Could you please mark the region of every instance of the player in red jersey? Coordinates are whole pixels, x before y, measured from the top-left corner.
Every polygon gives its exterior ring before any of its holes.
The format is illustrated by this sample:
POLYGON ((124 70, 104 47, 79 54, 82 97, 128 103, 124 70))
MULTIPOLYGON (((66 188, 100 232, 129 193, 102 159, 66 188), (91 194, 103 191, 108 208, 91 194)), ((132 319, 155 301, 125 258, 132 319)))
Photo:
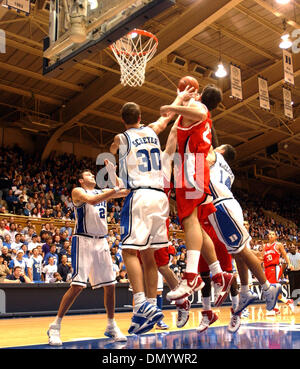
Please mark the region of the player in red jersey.
POLYGON ((177 300, 185 297, 202 288, 204 284, 198 272, 198 266, 201 248, 204 257, 209 265, 215 289, 216 305, 219 306, 227 296, 232 280, 232 275, 223 272, 216 257, 212 241, 201 226, 198 217, 199 210, 203 219, 210 214, 215 211, 209 187, 209 164, 205 161, 211 145, 211 132, 212 122, 210 118, 210 112, 222 101, 222 94, 220 89, 213 85, 209 85, 204 88, 200 97, 197 89, 184 99, 181 105, 172 105, 160 107, 162 116, 172 113, 180 115, 177 131, 177 142, 181 163, 175 177, 176 181, 176 196, 178 215, 185 232, 185 236, 187 251, 187 264, 186 271, 178 287, 167 294, 167 298, 171 300, 177 300))
MULTIPOLYGON (((269 243, 265 244, 261 258, 263 261, 266 276, 267 280, 271 283, 278 283, 283 271, 280 262, 280 257, 283 257, 287 264, 288 268, 291 268, 292 266, 285 250, 283 244, 277 241, 277 236, 275 231, 268 231, 268 237, 269 243)), ((277 298, 284 303, 294 312, 293 300, 287 299, 281 294, 277 298)), ((275 308, 266 314, 268 316, 273 316, 280 313, 277 303, 275 308)))
MULTIPOLYGON (((212 324, 219 318, 216 313, 212 311, 211 306, 211 281, 209 267, 202 255, 201 254, 199 262, 199 272, 205 284, 205 285, 201 291, 202 295, 202 304, 203 308, 202 313, 202 319, 198 328, 197 329, 198 332, 204 332, 212 324)), ((233 273, 232 262, 232 257, 228 252, 226 247, 219 239, 213 227, 208 219, 201 221, 201 226, 209 236, 213 242, 218 260, 219 260, 222 270, 228 273, 233 273)), ((238 306, 239 296, 238 288, 236 278, 234 278, 233 282, 230 289, 232 301, 232 309, 234 310, 238 306)))

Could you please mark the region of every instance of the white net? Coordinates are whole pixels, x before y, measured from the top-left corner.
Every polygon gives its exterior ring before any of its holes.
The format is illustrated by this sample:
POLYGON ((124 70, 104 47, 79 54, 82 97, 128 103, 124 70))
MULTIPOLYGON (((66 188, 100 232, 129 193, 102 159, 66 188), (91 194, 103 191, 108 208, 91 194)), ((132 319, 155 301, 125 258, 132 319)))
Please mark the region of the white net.
POLYGON ((111 45, 111 48, 120 66, 121 78, 120 80, 122 85, 127 86, 127 85, 133 87, 142 86, 145 80, 145 74, 147 62, 153 57, 157 49, 158 41, 155 36, 148 32, 140 30, 134 30, 129 33, 111 45))

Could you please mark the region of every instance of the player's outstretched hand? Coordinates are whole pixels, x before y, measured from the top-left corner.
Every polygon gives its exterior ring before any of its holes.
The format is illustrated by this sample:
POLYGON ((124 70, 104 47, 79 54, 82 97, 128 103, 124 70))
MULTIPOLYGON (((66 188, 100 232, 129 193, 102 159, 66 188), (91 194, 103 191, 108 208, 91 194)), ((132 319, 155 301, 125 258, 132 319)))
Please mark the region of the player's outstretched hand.
POLYGON ((107 159, 106 160, 105 158, 104 163, 108 172, 109 178, 113 185, 121 188, 125 188, 123 181, 117 176, 116 171, 116 165, 115 165, 107 159))
POLYGON ((195 96, 195 88, 188 85, 187 85, 185 89, 182 91, 181 92, 178 88, 177 91, 177 95, 182 101, 188 99, 189 99, 195 96))
POLYGON ((107 159, 105 159, 104 162, 105 165, 109 176, 109 178, 114 185, 118 184, 117 183, 116 166, 117 165, 115 165, 107 159))

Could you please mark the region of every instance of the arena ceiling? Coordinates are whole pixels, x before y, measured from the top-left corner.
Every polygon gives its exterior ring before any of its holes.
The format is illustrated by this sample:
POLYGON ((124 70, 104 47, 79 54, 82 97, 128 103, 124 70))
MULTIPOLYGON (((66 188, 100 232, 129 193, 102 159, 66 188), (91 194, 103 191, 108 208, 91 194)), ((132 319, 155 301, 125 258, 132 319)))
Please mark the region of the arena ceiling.
MULTIPOLYGON (((280 183, 300 190, 300 53, 293 55, 295 86, 292 90, 294 120, 289 120, 284 116, 282 95, 283 75, 282 50, 278 47, 283 30, 283 19, 287 21, 287 29, 290 33, 296 29, 300 29, 300 4, 296 0, 281 6, 272 0, 177 0, 176 5, 145 23, 143 28, 155 34, 159 40, 158 51, 148 65, 145 84, 139 88, 124 87, 119 83, 120 75, 119 67, 109 49, 105 49, 90 58, 86 59, 54 78, 42 76, 43 38, 48 35, 49 1, 37 0, 32 5, 31 14, 27 16, 0 7, 0 28, 6 32, 6 54, 0 54, 0 126, 16 127, 33 135, 46 137, 48 141, 41 156, 46 159, 58 139, 91 144, 103 152, 110 144, 115 134, 124 130, 119 115, 120 107, 127 101, 134 101, 142 106, 143 122, 151 122, 158 118, 160 105, 168 104, 174 99, 179 78, 188 74, 197 78, 201 86, 211 83, 217 84, 224 92, 223 104, 213 112, 213 120, 221 143, 229 143, 236 147, 238 154, 235 170, 253 174, 267 182, 263 176, 281 179, 280 183), (230 82, 228 77, 221 80, 214 77, 220 54, 220 44, 222 59, 228 71, 230 62, 241 67, 244 99, 240 102, 230 98, 230 82), (260 74, 268 79, 271 107, 270 113, 259 108, 257 78, 260 74), (278 143, 278 152, 267 156, 266 147, 278 143), (201 74, 193 71, 196 64, 201 74)), ((169 128, 160 137, 163 145, 166 140, 169 128)))

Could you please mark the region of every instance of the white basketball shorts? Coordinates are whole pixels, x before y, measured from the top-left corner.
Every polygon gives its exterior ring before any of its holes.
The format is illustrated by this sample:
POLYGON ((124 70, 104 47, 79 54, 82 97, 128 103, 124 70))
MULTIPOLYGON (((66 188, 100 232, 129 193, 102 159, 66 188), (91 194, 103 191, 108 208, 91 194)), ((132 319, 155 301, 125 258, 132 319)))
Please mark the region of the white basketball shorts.
POLYGON ((71 285, 78 285, 86 287, 89 279, 89 281, 93 289, 117 283, 116 282, 115 273, 113 269, 112 260, 108 244, 106 238, 99 239, 76 235, 72 237, 72 250, 71 254, 72 260, 72 266, 73 272, 71 285))
POLYGON ((209 215, 209 219, 220 241, 224 243, 228 251, 228 253, 232 254, 239 253, 249 242, 251 238, 247 230, 244 225, 244 221, 243 214, 242 210, 238 202, 234 199, 229 199, 225 200, 215 200, 214 204, 217 210, 215 213, 209 215))
POLYGON ((140 189, 136 190, 133 190, 126 198, 121 214, 121 229, 122 249, 132 249, 143 250, 149 248, 160 248, 168 246, 168 235, 167 222, 169 215, 169 202, 167 196, 163 191, 148 189, 140 189))

